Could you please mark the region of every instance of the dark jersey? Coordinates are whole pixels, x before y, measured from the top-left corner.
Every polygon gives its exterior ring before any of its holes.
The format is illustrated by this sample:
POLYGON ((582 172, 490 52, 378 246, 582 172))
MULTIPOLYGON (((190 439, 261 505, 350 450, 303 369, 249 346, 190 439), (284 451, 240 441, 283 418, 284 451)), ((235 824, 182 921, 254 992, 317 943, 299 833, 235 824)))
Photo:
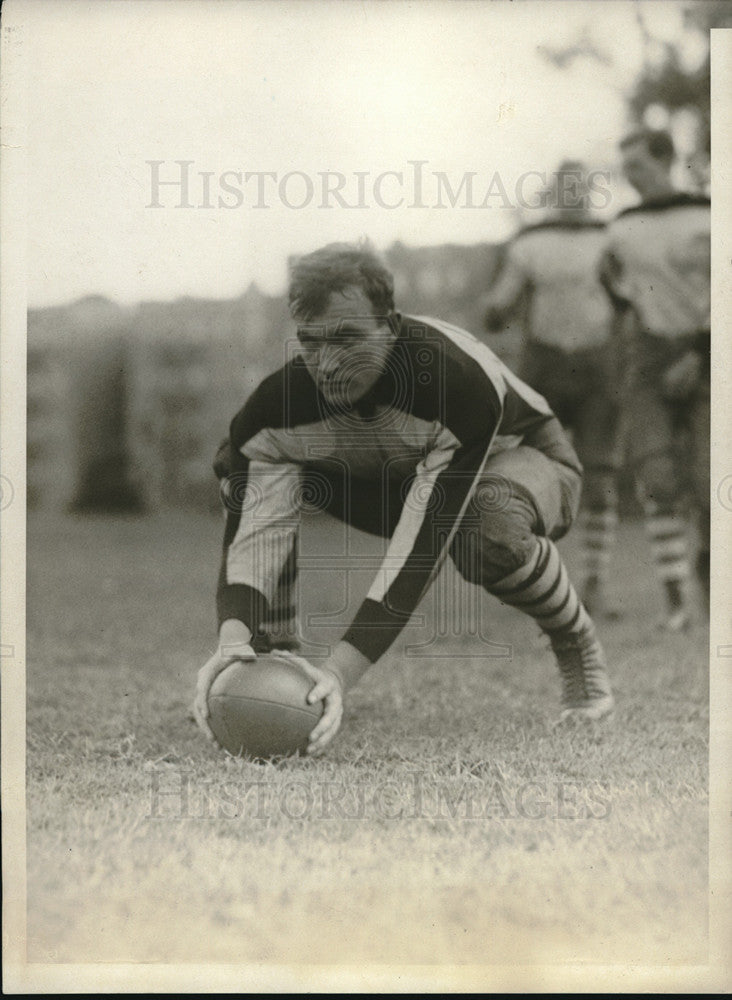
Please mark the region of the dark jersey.
POLYGON ((386 473, 404 481, 404 502, 380 569, 345 638, 373 662, 384 653, 411 615, 440 567, 490 455, 526 443, 580 472, 576 456, 544 399, 512 373, 489 349, 466 331, 429 317, 400 317, 396 341, 386 371, 366 397, 349 411, 328 404, 297 356, 261 383, 230 425, 231 470, 228 482, 228 513, 218 595, 219 620, 242 619, 253 632, 273 598, 279 575, 292 549, 303 504, 303 473, 308 470, 341 468, 355 492, 359 482, 384 481, 386 473))

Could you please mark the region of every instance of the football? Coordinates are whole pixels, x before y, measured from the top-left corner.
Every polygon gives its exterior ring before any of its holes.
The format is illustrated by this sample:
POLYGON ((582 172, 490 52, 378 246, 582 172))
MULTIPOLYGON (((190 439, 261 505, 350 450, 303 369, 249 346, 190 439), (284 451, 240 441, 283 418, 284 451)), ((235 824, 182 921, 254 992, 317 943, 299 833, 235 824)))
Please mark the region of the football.
POLYGON ((297 664, 266 654, 252 661, 234 662, 218 675, 209 692, 209 725, 221 747, 236 756, 249 756, 260 760, 291 756, 306 750, 309 735, 322 714, 323 703, 308 704, 306 698, 314 683, 297 664))

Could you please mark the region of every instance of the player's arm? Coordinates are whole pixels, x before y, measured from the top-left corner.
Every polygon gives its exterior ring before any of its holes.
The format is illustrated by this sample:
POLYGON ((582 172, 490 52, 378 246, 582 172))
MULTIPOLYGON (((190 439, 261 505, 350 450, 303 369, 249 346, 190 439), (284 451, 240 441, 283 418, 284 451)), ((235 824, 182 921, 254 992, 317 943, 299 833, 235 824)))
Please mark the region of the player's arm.
POLYGON ((636 380, 638 317, 632 301, 632 295, 621 250, 610 239, 600 259, 598 269, 598 279, 608 296, 613 309, 610 329, 612 342, 615 350, 616 366, 619 380, 619 396, 626 401, 631 394, 636 380))
POLYGON ((696 236, 677 264, 681 272, 681 276, 692 289, 706 301, 706 321, 702 321, 701 328, 689 339, 688 348, 663 374, 663 387, 666 398, 675 401, 688 400, 700 387, 703 381, 709 381, 711 365, 711 336, 709 326, 709 291, 711 275, 711 241, 709 229, 696 236))
POLYGON ((310 693, 309 701, 324 700, 325 708, 320 720, 310 735, 309 754, 321 751, 335 736, 342 718, 344 694, 389 647, 403 628, 439 570, 486 459, 492 436, 462 448, 450 433, 446 433, 443 440, 419 465, 380 572, 348 631, 320 668, 311 667, 316 685, 310 693), (441 499, 439 506, 439 536, 430 509, 434 490, 441 499))
POLYGON ((345 642, 370 663, 374 663, 383 655, 405 626, 441 567, 483 471, 502 412, 502 400, 497 389, 476 363, 473 372, 461 370, 451 386, 447 383, 445 412, 432 450, 420 461, 381 568, 344 638, 345 642))
POLYGON ((221 494, 226 510, 226 523, 216 599, 219 627, 218 648, 199 672, 194 705, 195 716, 205 734, 209 737, 207 695, 215 677, 233 661, 255 658, 252 641, 272 599, 279 574, 293 544, 297 529, 299 468, 286 462, 277 462, 269 452, 266 456, 258 456, 257 441, 265 430, 257 420, 256 402, 248 404, 232 422, 227 453, 228 472, 222 481, 221 494))
POLYGON ((228 437, 221 441, 214 458, 212 465, 213 470, 218 480, 222 480, 229 475, 232 465, 230 450, 230 442, 228 437))
POLYGON ((248 614, 235 608, 233 598, 229 600, 230 611, 225 610, 221 605, 227 585, 226 565, 228 549, 236 534, 241 513, 242 502, 248 485, 248 462, 240 452, 231 450, 231 434, 238 422, 241 437, 242 415, 248 411, 246 406, 232 423, 230 434, 219 446, 214 462, 214 471, 221 482, 220 492, 226 513, 226 521, 223 552, 217 589, 218 624, 218 643, 214 652, 198 672, 193 707, 194 716, 201 730, 210 741, 214 741, 214 736, 208 723, 209 714, 208 693, 216 677, 232 662, 256 659, 252 643, 256 622, 247 622, 248 614))
POLYGON ((598 280, 609 298, 616 316, 621 317, 632 310, 632 296, 621 251, 610 239, 600 257, 597 273, 598 280))
POLYGON ((529 279, 521 253, 515 242, 508 249, 505 261, 499 271, 497 278, 483 300, 484 324, 487 331, 493 333, 501 332, 515 313, 529 289, 529 279))
POLYGON ((325 711, 310 737, 309 752, 319 752, 330 742, 340 726, 343 695, 389 647, 403 628, 439 570, 481 474, 500 418, 502 402, 495 387, 476 363, 472 372, 446 378, 447 399, 440 398, 434 413, 444 418, 444 424, 433 448, 417 466, 414 479, 379 573, 347 632, 321 667, 322 675, 310 695, 313 700, 325 698, 325 711))

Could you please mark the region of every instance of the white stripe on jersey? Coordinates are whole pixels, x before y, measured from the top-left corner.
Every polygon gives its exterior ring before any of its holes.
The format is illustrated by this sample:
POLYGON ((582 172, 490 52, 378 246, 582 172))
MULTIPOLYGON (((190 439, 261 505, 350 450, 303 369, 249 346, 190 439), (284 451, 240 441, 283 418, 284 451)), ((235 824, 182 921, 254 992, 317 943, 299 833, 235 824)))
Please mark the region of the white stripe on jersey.
POLYGON ((448 467, 460 443, 450 431, 444 427, 437 439, 437 447, 432 451, 417 465, 416 474, 411 486, 381 567, 366 597, 376 602, 382 602, 389 589, 403 568, 414 547, 416 539, 425 519, 425 515, 432 501, 435 482, 440 473, 448 467))
POLYGON ((479 364, 492 383, 502 405, 505 398, 505 390, 504 377, 507 370, 500 360, 486 345, 481 342, 471 333, 446 321, 424 316, 410 316, 409 318, 433 327, 445 336, 461 350, 479 364))
POLYGON ((543 397, 519 378, 484 344, 469 332, 445 321, 422 316, 416 316, 412 318, 435 328, 442 333, 458 347, 479 364, 494 386, 502 405, 505 401, 506 391, 509 385, 527 404, 541 413, 551 415, 552 411, 543 397))
MULTIPOLYGON (((368 594, 369 599, 381 603, 404 566, 412 550, 428 509, 437 477, 450 463, 460 443, 446 427, 438 437, 438 446, 417 468, 417 474, 382 566, 368 594)), ((409 318, 435 328, 480 365, 494 387, 502 406, 505 399, 507 383, 530 405, 541 412, 552 413, 543 397, 514 377, 493 352, 468 332, 447 322, 421 316, 409 318)), ((467 493, 459 513, 436 561, 429 579, 434 580, 444 560, 465 513, 473 492, 472 488, 467 493)), ((473 489, 482 474, 498 430, 496 427, 474 476, 473 489)))

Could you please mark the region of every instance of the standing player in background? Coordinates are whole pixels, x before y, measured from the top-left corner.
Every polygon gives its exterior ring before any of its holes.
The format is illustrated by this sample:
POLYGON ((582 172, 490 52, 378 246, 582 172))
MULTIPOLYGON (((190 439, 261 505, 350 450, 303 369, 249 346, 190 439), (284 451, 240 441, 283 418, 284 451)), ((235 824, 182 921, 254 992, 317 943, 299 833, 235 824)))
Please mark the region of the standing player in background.
POLYGON ((298 522, 305 498, 352 526, 390 539, 382 565, 350 626, 320 668, 301 660, 314 682, 309 701, 324 700, 324 713, 310 737, 310 751, 322 750, 339 729, 345 692, 394 642, 449 556, 464 578, 531 616, 550 641, 562 677, 562 718, 597 720, 612 714, 614 702, 596 629, 574 589, 553 540, 565 534, 577 512, 582 469, 562 427, 542 397, 525 384, 469 333, 437 319, 404 316, 395 309, 392 276, 368 246, 333 244, 299 259, 292 269, 288 299, 297 327, 297 349, 291 361, 261 383, 231 423, 223 493, 228 512, 218 589, 219 649, 199 673, 194 713, 207 734, 207 695, 214 678, 233 661, 255 658, 257 637, 273 606, 285 600, 282 585, 297 550, 298 522))
POLYGON ((547 220, 520 230, 509 245, 506 262, 487 298, 485 322, 489 332, 501 332, 509 318, 521 311, 524 337, 518 375, 544 396, 563 425, 573 433, 573 443, 584 468, 583 507, 581 515, 583 558, 582 598, 592 615, 612 617, 618 613, 608 605, 606 590, 609 560, 617 523, 617 444, 618 382, 612 333, 613 311, 597 275, 605 244, 605 225, 590 215, 586 167, 577 161, 566 161, 559 166, 550 192, 552 214, 547 220))
POLYGON ((709 590, 710 473, 710 199, 675 190, 670 174, 675 154, 672 139, 666 131, 641 130, 620 143, 623 173, 642 198, 640 204, 621 213, 609 226, 608 246, 602 269, 603 280, 623 324, 626 447, 644 505, 657 573, 663 587, 667 606, 664 626, 673 632, 686 628, 690 621, 687 581, 690 574, 683 500, 690 493, 698 514, 700 544, 695 568, 708 608, 709 590))

